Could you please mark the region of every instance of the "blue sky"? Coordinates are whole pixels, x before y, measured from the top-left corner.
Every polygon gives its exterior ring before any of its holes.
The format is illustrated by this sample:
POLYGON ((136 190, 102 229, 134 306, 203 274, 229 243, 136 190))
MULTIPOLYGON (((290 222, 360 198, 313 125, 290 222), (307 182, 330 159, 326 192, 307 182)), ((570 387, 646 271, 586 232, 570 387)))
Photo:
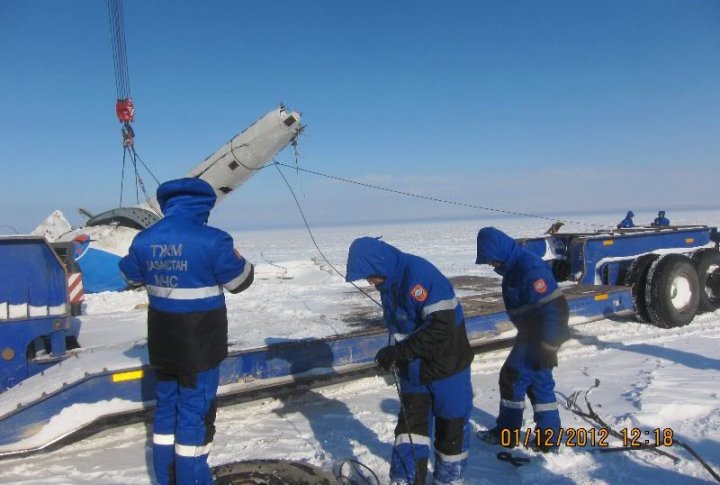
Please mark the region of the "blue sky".
MULTIPOLYGON (((178 177, 279 102, 302 112, 307 129, 299 144, 301 167, 426 195, 497 208, 544 214, 612 210, 640 209, 720 206, 717 189, 720 142, 720 3, 715 0, 491 1, 156 1, 124 0, 130 86, 136 106, 136 148, 160 180, 178 177)), ((61 209, 74 224, 80 223, 77 206, 97 213, 118 206, 122 152, 118 123, 114 113, 115 89, 106 2, 98 0, 4 1, 0 3, 0 165, 3 169, 0 197, 0 223, 28 232, 54 209, 61 209)), ((478 211, 393 196, 288 171, 312 223, 484 216, 478 211)), ((292 198, 274 169, 262 171, 216 209, 210 222, 230 230, 263 225, 300 225, 292 198)), ((286 150, 277 159, 294 164, 292 152, 286 150)))

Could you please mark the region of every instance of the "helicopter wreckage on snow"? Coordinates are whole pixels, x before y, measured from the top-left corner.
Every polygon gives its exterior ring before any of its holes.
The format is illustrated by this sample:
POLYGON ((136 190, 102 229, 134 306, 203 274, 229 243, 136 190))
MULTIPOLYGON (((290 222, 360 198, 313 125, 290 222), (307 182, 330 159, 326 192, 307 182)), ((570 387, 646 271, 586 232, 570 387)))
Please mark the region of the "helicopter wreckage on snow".
MULTIPOLYGON (((71 244, 74 259, 81 271, 84 291, 88 293, 125 290, 127 286, 118 269, 118 262, 126 253, 134 236, 140 231, 152 225, 163 217, 156 200, 152 197, 144 203, 133 206, 116 208, 94 215, 83 209, 79 210, 90 218, 83 227, 73 229, 58 210, 32 232, 54 242, 67 242, 71 244)), ((188 172, 184 177, 198 177, 209 183, 215 189, 218 204, 268 163, 277 153, 295 141, 302 128, 299 113, 280 106, 265 115, 229 141, 188 172)))

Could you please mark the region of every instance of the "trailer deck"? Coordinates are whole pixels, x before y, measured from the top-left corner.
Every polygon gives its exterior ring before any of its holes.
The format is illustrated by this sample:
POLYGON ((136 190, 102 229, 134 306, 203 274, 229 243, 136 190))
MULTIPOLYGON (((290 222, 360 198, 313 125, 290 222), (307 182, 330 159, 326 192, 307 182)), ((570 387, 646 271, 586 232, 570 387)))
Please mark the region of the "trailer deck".
MULTIPOLYGON (((0 395, 0 457, 16 456, 42 450, 87 428, 107 416, 121 417, 144 413, 154 406, 154 372, 147 364, 147 350, 144 342, 129 345, 103 347, 74 351, 71 357, 0 395)), ((354 309, 342 319, 362 327, 358 330, 323 338, 294 340, 278 338, 269 340, 269 344, 254 348, 232 349, 221 367, 219 397, 241 396, 247 399, 289 383, 303 383, 373 368, 375 352, 388 343, 388 335, 375 307, 364 306, 354 309)), ((498 289, 499 279, 468 276, 451 278, 466 312, 466 326, 471 345, 479 351, 486 346, 513 339, 515 331, 505 312, 498 289)), ((632 292, 629 287, 569 285, 563 288, 568 299, 571 313, 570 326, 613 316, 633 314, 632 292)))

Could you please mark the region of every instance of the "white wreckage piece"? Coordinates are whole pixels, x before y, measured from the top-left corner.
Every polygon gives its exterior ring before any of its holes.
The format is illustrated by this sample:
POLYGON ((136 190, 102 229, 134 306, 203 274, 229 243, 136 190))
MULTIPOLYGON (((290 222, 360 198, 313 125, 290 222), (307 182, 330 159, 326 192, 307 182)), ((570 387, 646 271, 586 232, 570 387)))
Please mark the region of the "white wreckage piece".
MULTIPOLYGON (((217 196, 216 204, 245 182, 255 173, 266 165, 277 153, 296 140, 302 128, 300 121, 300 113, 293 111, 287 111, 285 107, 280 106, 258 120, 213 153, 186 174, 185 177, 198 177, 211 185, 217 196)), ((156 198, 152 198, 145 203, 131 207, 114 209, 97 215, 89 219, 86 225, 91 226, 114 223, 138 229, 147 228, 162 217, 156 198)))

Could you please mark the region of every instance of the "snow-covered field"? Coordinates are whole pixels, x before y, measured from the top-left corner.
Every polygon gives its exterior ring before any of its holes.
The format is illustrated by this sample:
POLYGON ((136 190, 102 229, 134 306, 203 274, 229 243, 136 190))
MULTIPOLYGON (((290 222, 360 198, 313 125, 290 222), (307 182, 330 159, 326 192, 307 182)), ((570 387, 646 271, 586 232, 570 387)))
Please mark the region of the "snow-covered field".
MULTIPOLYGON (((575 337, 560 351, 560 365, 555 373, 559 399, 591 386, 596 378, 602 383, 591 396, 597 412, 615 429, 672 430, 675 438, 684 440, 720 472, 720 311, 700 316, 685 328, 665 330, 631 321, 600 321, 575 327, 575 337)), ((372 467, 387 484, 388 462, 399 405, 394 386, 377 377, 315 389, 299 396, 264 400, 220 408, 217 419, 217 433, 210 459, 212 465, 250 459, 273 458, 299 460, 330 469, 343 459, 353 457, 372 467)), ((240 252, 257 264, 256 283, 241 295, 228 295, 231 341, 237 347, 255 347, 277 340, 328 336, 355 328, 346 317, 352 311, 367 309, 368 315, 379 315, 373 304, 344 281, 319 257, 305 230, 261 231, 233 234, 240 252)), ((529 466, 518 468, 495 459, 496 450, 472 437, 467 483, 712 483, 712 477, 681 448, 674 446, 666 450, 682 458, 678 463, 646 451, 597 454, 578 448, 565 448, 557 455, 534 455, 528 451, 518 451, 534 458, 529 466)), ((53 452, 0 461, 0 483, 78 483, 129 484, 152 483, 148 424, 137 424, 109 430, 53 452)), ((400 249, 427 257, 447 275, 493 275, 490 269, 474 265, 476 232, 482 225, 494 225, 517 237, 542 234, 551 221, 514 218, 315 229, 315 237, 331 263, 343 272, 349 242, 362 235, 380 235, 400 249)), ((143 344, 146 295, 142 291, 88 295, 80 341, 86 352, 113 344, 143 344)), ((497 376, 508 350, 500 350, 477 355, 472 367, 475 395, 472 422, 477 430, 492 427, 499 400, 497 376)), ((674 224, 697 223, 720 226, 720 210, 667 213, 674 224)), ((567 217, 589 223, 608 226, 616 224, 624 214, 567 217)), ((590 425, 562 409, 563 426, 590 429, 590 425)), ((636 221, 650 221, 655 214, 639 212, 636 221)), ((567 225, 565 229, 578 231, 579 227, 567 225)))

